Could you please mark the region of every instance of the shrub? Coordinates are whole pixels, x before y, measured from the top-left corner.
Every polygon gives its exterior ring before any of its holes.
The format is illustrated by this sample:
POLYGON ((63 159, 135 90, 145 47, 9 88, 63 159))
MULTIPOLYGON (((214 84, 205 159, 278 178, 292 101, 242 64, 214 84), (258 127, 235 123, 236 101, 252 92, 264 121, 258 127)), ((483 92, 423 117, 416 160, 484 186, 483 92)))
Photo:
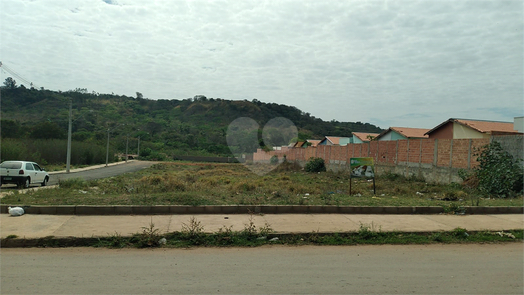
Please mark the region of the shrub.
POLYGON ((485 146, 478 152, 476 154, 479 165, 476 169, 475 173, 478 179, 478 189, 483 193, 490 195, 502 197, 507 197, 517 192, 523 191, 523 177, 522 168, 520 163, 521 159, 514 159, 512 155, 502 149, 501 144, 495 141, 485 146))
POLYGON ((310 160, 306 163, 305 167, 305 171, 308 172, 325 172, 326 170, 324 159, 312 157, 312 158, 308 159, 310 160))
POLYGON ((278 164, 279 161, 278 156, 274 155, 270 158, 270 163, 273 164, 278 164))

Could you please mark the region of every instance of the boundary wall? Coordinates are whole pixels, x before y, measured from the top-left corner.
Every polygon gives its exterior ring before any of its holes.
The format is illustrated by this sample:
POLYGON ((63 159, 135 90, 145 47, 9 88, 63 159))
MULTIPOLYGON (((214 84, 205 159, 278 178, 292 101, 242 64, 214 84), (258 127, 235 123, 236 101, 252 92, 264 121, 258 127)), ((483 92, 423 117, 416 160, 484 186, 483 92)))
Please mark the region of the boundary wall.
POLYGON ((374 141, 357 144, 349 144, 345 146, 330 146, 326 145, 314 147, 300 148, 283 148, 279 150, 268 152, 259 149, 253 156, 253 163, 269 163, 271 157, 275 155, 282 161, 285 155, 286 160, 296 162, 303 167, 310 157, 323 158, 329 171, 348 171, 350 157, 374 157, 375 173, 378 175, 389 172, 403 175, 407 177, 421 177, 430 182, 441 183, 462 182, 457 172, 462 169, 469 170, 473 169, 479 165, 476 159, 477 152, 484 146, 495 140, 501 143, 502 147, 516 158, 522 158, 523 142, 523 134, 518 135, 495 136, 488 139, 414 139, 390 141, 374 141))

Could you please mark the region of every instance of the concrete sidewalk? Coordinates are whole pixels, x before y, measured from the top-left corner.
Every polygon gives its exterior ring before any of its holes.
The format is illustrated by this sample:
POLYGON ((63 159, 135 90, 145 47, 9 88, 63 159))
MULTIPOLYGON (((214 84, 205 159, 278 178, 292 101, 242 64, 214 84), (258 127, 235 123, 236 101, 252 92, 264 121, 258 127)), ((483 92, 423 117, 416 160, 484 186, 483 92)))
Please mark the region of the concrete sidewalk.
POLYGON ((204 227, 204 232, 216 232, 223 227, 231 228, 235 231, 242 231, 252 219, 257 228, 268 225, 277 233, 345 232, 358 231, 361 226, 365 226, 377 231, 423 232, 440 231, 448 231, 460 227, 471 231, 490 230, 494 231, 505 230, 524 230, 524 214, 468 215, 446 215, 442 214, 422 215, 393 214, 389 215, 365 214, 274 214, 256 215, 240 214, 222 215, 218 214, 208 215, 140 215, 100 216, 27 214, 19 217, 13 217, 7 214, 0 214, 1 239, 14 234, 20 238, 67 237, 105 237, 117 234, 127 236, 140 232, 151 223, 163 233, 182 230, 182 224, 189 224, 190 218, 194 216, 204 227))

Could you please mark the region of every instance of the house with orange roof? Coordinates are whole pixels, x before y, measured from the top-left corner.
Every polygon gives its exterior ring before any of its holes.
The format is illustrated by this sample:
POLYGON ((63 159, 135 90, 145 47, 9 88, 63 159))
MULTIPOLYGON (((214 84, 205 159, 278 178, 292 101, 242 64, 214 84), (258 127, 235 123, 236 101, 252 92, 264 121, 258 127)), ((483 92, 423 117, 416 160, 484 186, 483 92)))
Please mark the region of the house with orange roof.
POLYGON ((416 128, 400 127, 391 127, 379 134, 374 140, 383 141, 397 140, 414 139, 424 139, 429 137, 425 133, 431 129, 416 128))
POLYGON ((379 134, 380 133, 371 133, 357 132, 353 132, 352 134, 351 143, 361 143, 368 142, 376 138, 379 134))
POLYGON ((310 144, 310 146, 314 147, 318 146, 318 144, 322 141, 320 140, 309 139, 305 140, 310 144))
POLYGON ((514 123, 510 122, 491 121, 450 118, 429 131, 425 133, 429 138, 440 139, 462 139, 485 138, 489 138, 493 135, 512 135, 520 133, 515 128, 514 123))
POLYGON ((328 145, 345 146, 350 143, 350 138, 348 137, 341 137, 327 136, 322 140, 320 141, 319 145, 328 145))

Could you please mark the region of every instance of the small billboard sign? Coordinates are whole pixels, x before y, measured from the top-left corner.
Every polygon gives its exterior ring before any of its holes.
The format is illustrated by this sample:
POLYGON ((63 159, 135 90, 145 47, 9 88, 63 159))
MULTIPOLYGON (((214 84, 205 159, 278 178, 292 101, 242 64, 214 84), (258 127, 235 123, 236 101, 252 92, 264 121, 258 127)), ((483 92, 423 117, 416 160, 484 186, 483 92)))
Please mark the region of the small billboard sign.
POLYGON ((373 193, 376 194, 375 181, 374 166, 374 162, 372 157, 361 157, 359 158, 350 158, 350 171, 351 171, 349 180, 350 184, 350 188, 349 193, 351 196, 352 192, 352 183, 351 179, 355 177, 362 178, 373 178, 373 193))
POLYGON ((374 167, 373 158, 371 157, 361 157, 359 158, 350 158, 350 163, 351 177, 357 177, 374 178, 374 167))

